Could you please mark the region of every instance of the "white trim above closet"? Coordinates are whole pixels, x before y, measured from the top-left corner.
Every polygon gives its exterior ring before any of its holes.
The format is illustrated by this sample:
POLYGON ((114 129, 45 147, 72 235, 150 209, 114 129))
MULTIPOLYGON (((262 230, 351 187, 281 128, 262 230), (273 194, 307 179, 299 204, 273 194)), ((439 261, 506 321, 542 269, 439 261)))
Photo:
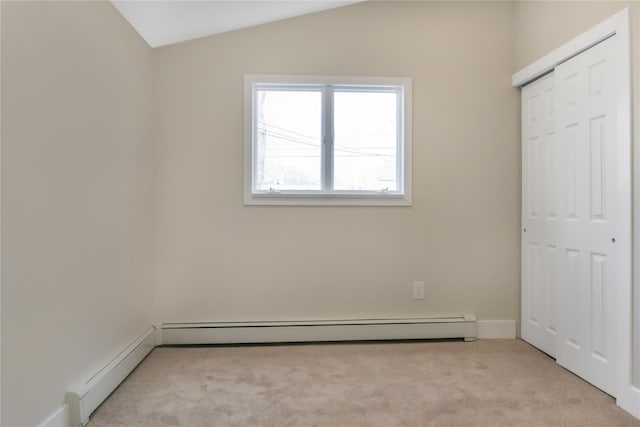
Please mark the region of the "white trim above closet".
MULTIPOLYGON (((584 51, 615 34, 625 37, 628 44, 629 38, 629 9, 625 8, 619 12, 594 27, 568 42, 536 61, 513 74, 512 79, 512 87, 521 87, 551 71, 559 64, 584 51)), ((631 51, 629 46, 627 52, 631 51)))

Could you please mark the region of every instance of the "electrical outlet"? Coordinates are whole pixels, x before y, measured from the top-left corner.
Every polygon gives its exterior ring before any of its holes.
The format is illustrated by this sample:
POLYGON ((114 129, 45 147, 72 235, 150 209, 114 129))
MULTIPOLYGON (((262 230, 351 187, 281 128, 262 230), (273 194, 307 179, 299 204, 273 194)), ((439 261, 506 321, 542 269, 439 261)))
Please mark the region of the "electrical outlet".
POLYGON ((424 282, 413 282, 413 299, 416 300, 424 300, 425 296, 425 287, 424 282))

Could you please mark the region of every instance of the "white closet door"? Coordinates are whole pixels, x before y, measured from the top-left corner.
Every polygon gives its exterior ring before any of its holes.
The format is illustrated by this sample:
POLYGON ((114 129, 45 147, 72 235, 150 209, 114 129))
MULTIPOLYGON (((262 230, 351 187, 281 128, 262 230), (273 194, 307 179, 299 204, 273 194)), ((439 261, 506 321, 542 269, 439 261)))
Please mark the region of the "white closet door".
POLYGON ((554 76, 552 73, 531 83, 522 89, 522 189, 523 193, 522 206, 522 297, 521 338, 554 357, 556 356, 556 309, 560 254, 556 229, 559 220, 560 194, 558 190, 559 174, 559 148, 556 131, 554 76))
POLYGON ((610 394, 615 395, 616 389, 615 353, 616 335, 615 323, 616 263, 615 254, 616 182, 617 143, 616 137, 612 48, 613 36, 555 68, 555 83, 557 91, 557 124, 559 143, 561 147, 561 181, 560 189, 562 200, 557 230, 560 279, 559 289, 557 359, 558 363, 610 394))

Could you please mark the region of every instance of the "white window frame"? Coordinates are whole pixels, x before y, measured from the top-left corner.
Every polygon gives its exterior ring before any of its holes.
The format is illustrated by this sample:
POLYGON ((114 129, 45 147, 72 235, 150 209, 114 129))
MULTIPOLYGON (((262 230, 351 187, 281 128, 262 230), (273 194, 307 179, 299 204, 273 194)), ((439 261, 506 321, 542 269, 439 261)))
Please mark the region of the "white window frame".
MULTIPOLYGON (((244 205, 340 205, 363 206, 411 206, 411 83, 411 78, 397 77, 357 77, 266 75, 244 75, 244 205), (332 96, 333 90, 376 91, 388 90, 399 94, 397 130, 398 134, 397 162, 397 191, 345 191, 341 190, 323 191, 254 191, 255 162, 254 149, 255 143, 254 139, 256 122, 255 105, 255 94, 257 89, 268 87, 277 88, 304 89, 315 86, 323 91, 323 115, 326 111, 327 97, 332 96)), ((333 117, 323 117, 323 160, 332 154, 333 117)), ((333 187, 333 178, 332 163, 322 163, 322 176, 323 188, 333 187)))

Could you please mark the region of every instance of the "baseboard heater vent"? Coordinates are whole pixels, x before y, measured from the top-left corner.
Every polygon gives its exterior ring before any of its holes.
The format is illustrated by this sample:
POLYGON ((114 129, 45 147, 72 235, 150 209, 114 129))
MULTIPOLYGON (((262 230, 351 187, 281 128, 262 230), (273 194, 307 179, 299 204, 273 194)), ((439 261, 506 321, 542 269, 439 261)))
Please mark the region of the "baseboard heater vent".
POLYGON ((66 395, 66 401, 69 407, 69 425, 73 427, 85 426, 89 420, 91 414, 153 349, 156 345, 155 336, 156 328, 151 326, 101 369, 83 383, 69 390, 66 395))
POLYGON ((208 344, 308 342, 333 341, 426 339, 462 338, 466 341, 475 341, 477 337, 477 326, 475 316, 466 314, 457 316, 433 318, 358 319, 338 320, 308 321, 227 322, 219 323, 166 323, 162 325, 162 344, 167 345, 185 345, 208 344))

